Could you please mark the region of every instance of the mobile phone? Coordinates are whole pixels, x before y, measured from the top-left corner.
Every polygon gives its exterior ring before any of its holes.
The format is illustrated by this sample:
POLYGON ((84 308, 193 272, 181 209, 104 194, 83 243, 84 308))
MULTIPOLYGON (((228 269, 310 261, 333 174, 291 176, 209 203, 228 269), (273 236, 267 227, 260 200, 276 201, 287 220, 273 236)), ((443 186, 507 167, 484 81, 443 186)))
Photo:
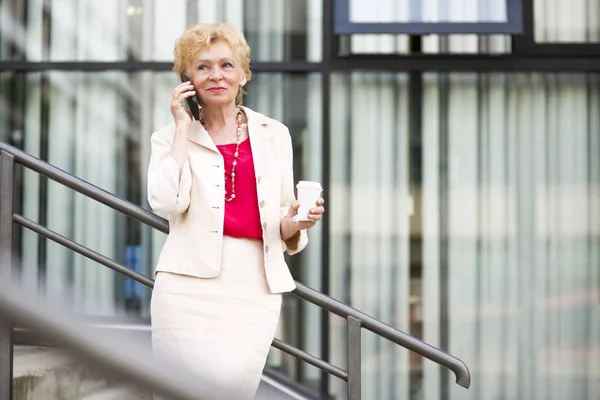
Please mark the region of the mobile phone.
MULTIPOLYGON (((186 98, 187 103, 189 108, 190 109, 195 120, 199 121, 199 106, 198 101, 196 96, 191 96, 186 98)), ((181 81, 184 82, 189 82, 190 80, 185 74, 181 74, 181 81)))

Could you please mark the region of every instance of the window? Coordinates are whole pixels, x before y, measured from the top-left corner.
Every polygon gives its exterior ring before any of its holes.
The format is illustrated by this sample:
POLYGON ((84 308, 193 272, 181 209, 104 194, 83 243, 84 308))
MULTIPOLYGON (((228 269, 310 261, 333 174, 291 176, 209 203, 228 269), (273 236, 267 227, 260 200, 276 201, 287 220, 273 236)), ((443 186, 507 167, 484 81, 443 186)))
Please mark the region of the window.
POLYGON ((375 0, 368 2, 357 0, 335 0, 335 30, 337 34, 368 33, 397 33, 420 34, 437 33, 441 34, 456 33, 468 33, 491 34, 503 33, 510 34, 519 34, 523 32, 522 15, 522 0, 375 0))

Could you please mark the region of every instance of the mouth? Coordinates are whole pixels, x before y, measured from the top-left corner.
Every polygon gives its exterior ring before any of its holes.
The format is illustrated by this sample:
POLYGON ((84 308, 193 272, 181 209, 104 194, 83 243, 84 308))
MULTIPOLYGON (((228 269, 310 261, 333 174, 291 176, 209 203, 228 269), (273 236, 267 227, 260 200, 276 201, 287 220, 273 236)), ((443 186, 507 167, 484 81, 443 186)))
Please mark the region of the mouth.
POLYGON ((224 87, 212 87, 208 89, 208 91, 216 93, 218 93, 222 92, 226 90, 224 87))

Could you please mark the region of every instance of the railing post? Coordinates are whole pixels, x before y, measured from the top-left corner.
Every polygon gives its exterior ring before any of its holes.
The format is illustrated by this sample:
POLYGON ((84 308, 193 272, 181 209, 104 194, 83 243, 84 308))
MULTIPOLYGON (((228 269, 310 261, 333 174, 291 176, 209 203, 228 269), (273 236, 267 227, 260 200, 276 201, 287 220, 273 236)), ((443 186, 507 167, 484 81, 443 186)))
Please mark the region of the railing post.
MULTIPOLYGON (((0 281, 7 282, 12 278, 12 258, 14 187, 13 183, 14 175, 14 157, 10 154, 4 151, 0 151, 0 281)), ((0 318, 0 400, 12 400, 13 359, 12 328, 11 322, 0 318)))
POLYGON ((348 400, 361 400, 361 334, 362 324, 360 320, 352 316, 348 316, 347 321, 347 331, 348 335, 347 339, 347 369, 348 377, 347 390, 348 400))

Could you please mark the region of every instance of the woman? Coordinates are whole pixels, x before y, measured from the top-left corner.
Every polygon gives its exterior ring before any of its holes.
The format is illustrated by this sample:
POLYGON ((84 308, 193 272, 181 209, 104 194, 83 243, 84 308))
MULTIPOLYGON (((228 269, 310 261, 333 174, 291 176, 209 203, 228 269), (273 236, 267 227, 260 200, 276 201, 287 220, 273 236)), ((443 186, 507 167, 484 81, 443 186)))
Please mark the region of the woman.
POLYGON ((299 205, 294 196, 291 136, 283 124, 240 105, 244 86, 251 78, 249 48, 242 34, 231 25, 220 23, 192 27, 176 40, 174 69, 178 76, 186 75, 191 81, 181 83, 173 90, 171 107, 174 123, 154 133, 151 139, 151 156, 148 174, 148 198, 152 208, 169 214, 170 232, 159 257, 151 306, 153 348, 157 354, 170 356, 218 384, 236 388, 242 392, 239 398, 254 398, 279 319, 282 293, 295 289, 294 281, 285 262, 283 252, 292 255, 302 250, 308 243, 306 230, 316 224, 324 213, 323 198, 319 199, 309 215, 309 221, 294 222, 299 205), (199 121, 194 120, 183 103, 195 95, 201 107, 199 121))

